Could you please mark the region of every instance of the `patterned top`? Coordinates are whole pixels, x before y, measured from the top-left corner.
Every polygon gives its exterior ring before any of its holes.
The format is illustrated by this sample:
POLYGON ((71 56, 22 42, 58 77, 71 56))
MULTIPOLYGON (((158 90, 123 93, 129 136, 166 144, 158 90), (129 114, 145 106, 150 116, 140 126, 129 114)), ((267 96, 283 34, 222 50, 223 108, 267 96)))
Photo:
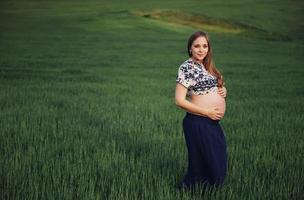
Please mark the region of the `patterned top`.
POLYGON ((218 90, 217 86, 218 82, 217 83, 217 78, 208 72, 203 65, 196 62, 190 58, 181 64, 178 70, 178 73, 176 77, 176 83, 180 83, 181 84, 187 88, 187 96, 196 95, 202 95, 210 92, 211 91, 216 91, 218 90))

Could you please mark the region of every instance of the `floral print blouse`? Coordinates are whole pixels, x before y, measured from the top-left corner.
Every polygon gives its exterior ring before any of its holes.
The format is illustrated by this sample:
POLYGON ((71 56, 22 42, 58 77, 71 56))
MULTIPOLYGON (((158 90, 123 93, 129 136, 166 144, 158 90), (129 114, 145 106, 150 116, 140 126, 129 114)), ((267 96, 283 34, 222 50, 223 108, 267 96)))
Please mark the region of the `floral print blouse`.
POLYGON ((176 77, 176 83, 180 83, 181 84, 185 87, 187 88, 187 96, 196 95, 202 95, 210 92, 211 91, 217 91, 217 78, 208 72, 203 65, 196 62, 190 58, 183 63, 182 63, 178 69, 178 73, 176 77))

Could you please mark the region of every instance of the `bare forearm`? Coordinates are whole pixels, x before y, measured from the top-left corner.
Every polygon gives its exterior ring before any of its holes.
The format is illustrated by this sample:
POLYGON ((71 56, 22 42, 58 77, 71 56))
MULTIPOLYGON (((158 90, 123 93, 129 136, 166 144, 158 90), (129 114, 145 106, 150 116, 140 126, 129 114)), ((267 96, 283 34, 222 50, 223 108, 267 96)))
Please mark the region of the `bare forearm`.
POLYGON ((176 105, 181 108, 191 113, 198 114, 198 115, 207 116, 207 111, 199 106, 198 106, 195 104, 185 99, 186 100, 176 101, 176 105))

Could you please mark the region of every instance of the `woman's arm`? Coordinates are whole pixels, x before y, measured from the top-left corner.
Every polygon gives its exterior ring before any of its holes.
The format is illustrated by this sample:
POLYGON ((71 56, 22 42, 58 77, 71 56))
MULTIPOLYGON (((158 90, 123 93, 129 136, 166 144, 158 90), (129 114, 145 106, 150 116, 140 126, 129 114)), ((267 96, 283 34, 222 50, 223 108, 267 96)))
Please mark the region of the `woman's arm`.
POLYGON ((199 106, 196 105, 187 100, 186 99, 187 88, 186 88, 182 85, 178 83, 176 84, 175 95, 175 102, 177 106, 189 112, 204 116, 206 116, 214 120, 220 120, 223 114, 219 111, 218 112, 218 108, 213 107, 213 108, 204 109, 199 106))

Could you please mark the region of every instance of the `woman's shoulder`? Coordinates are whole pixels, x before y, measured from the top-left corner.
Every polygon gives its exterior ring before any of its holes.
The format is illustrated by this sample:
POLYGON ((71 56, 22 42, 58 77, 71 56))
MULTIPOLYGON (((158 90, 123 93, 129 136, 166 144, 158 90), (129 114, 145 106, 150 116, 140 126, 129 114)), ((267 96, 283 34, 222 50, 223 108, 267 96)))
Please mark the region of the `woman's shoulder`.
POLYGON ((186 60, 179 66, 179 69, 184 70, 188 70, 193 69, 193 64, 194 64, 192 60, 190 58, 186 60))

